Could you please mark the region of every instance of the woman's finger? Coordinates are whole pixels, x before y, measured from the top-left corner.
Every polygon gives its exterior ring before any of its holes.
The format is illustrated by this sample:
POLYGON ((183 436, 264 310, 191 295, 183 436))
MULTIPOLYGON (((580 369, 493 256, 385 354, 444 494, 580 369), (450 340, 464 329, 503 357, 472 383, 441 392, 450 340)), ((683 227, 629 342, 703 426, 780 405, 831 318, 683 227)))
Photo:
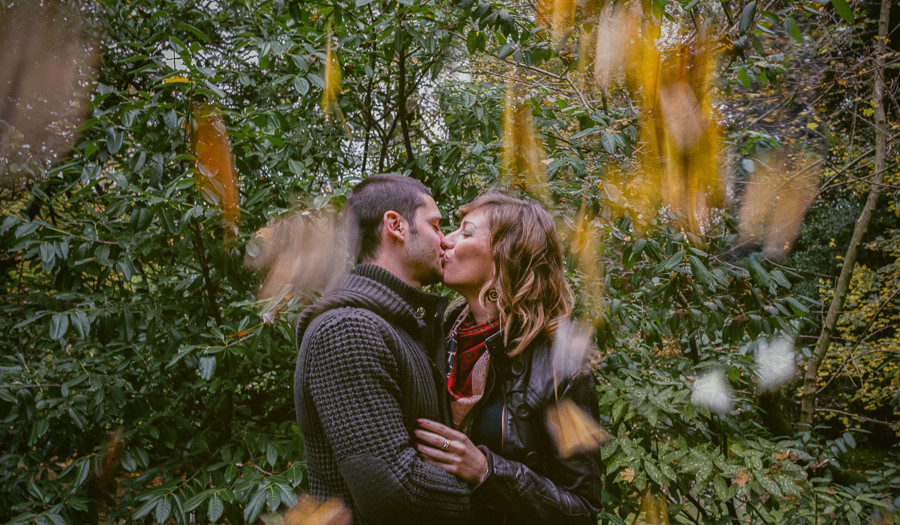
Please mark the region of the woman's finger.
POLYGON ((452 453, 441 451, 440 449, 429 446, 418 444, 416 448, 422 458, 427 458, 443 464, 454 463, 458 461, 458 457, 452 453))
POLYGON ((454 447, 453 446, 454 442, 451 440, 443 436, 419 429, 414 431, 414 432, 417 439, 424 443, 441 450, 447 451, 454 447))
POLYGON ((446 438, 458 440, 466 435, 462 433, 435 421, 422 418, 417 420, 421 427, 427 430, 442 436, 446 438))

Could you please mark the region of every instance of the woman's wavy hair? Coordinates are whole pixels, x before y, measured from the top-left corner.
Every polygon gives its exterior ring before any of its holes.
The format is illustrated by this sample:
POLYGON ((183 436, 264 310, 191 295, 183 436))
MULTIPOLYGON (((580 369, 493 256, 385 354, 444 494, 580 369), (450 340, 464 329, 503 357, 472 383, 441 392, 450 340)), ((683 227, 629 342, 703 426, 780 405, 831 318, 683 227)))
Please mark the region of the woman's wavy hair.
POLYGON ((490 249, 494 267, 493 277, 486 282, 479 293, 479 302, 484 304, 491 289, 497 290, 501 324, 505 341, 510 356, 518 355, 541 333, 552 336, 560 322, 567 319, 571 313, 574 296, 565 278, 562 248, 552 216, 538 204, 497 193, 487 193, 460 207, 461 218, 475 210, 484 210, 490 232, 490 249))

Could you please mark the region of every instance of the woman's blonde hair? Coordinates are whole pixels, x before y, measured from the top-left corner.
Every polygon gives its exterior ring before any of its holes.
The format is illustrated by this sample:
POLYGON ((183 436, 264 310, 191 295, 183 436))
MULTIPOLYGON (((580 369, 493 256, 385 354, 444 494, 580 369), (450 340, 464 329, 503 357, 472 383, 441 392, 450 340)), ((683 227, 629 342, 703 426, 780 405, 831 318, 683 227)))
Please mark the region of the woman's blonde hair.
POLYGON ((486 282, 479 293, 479 300, 483 305, 491 288, 497 290, 501 324, 509 356, 520 354, 541 333, 552 336, 560 322, 568 318, 571 313, 574 296, 565 278, 562 249, 552 217, 544 208, 537 204, 497 193, 487 193, 460 207, 461 218, 476 210, 483 210, 490 230, 490 250, 494 268, 493 277, 486 282))

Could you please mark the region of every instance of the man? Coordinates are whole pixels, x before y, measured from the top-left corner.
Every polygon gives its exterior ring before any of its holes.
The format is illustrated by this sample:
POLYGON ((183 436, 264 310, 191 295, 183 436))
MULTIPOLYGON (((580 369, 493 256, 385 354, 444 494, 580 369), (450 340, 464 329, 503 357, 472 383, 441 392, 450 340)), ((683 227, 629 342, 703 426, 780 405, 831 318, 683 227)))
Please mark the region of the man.
POLYGON ((355 248, 358 263, 353 272, 334 283, 319 301, 301 314, 297 325, 298 359, 295 374, 295 406, 304 441, 311 493, 318 498, 341 498, 350 508, 356 524, 385 523, 466 523, 470 510, 469 489, 441 468, 427 464, 416 454, 411 438, 418 417, 450 422, 448 394, 443 386, 441 321, 446 304, 442 298, 421 291, 422 286, 439 281, 442 275, 441 258, 446 244, 440 229, 441 215, 427 188, 415 179, 394 175, 376 175, 360 183, 353 191, 346 210, 351 247, 355 248))

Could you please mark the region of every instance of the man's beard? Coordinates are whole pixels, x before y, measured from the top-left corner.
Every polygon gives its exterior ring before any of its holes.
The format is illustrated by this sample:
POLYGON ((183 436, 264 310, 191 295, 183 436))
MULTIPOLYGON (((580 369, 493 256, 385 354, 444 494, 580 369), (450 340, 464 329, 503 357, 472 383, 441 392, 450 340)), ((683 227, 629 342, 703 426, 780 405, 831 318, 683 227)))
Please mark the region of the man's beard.
POLYGON ((443 269, 440 263, 439 255, 429 249, 420 242, 420 239, 416 230, 411 230, 411 241, 407 246, 407 256, 408 260, 417 270, 416 278, 423 286, 440 282, 443 276, 443 269))

